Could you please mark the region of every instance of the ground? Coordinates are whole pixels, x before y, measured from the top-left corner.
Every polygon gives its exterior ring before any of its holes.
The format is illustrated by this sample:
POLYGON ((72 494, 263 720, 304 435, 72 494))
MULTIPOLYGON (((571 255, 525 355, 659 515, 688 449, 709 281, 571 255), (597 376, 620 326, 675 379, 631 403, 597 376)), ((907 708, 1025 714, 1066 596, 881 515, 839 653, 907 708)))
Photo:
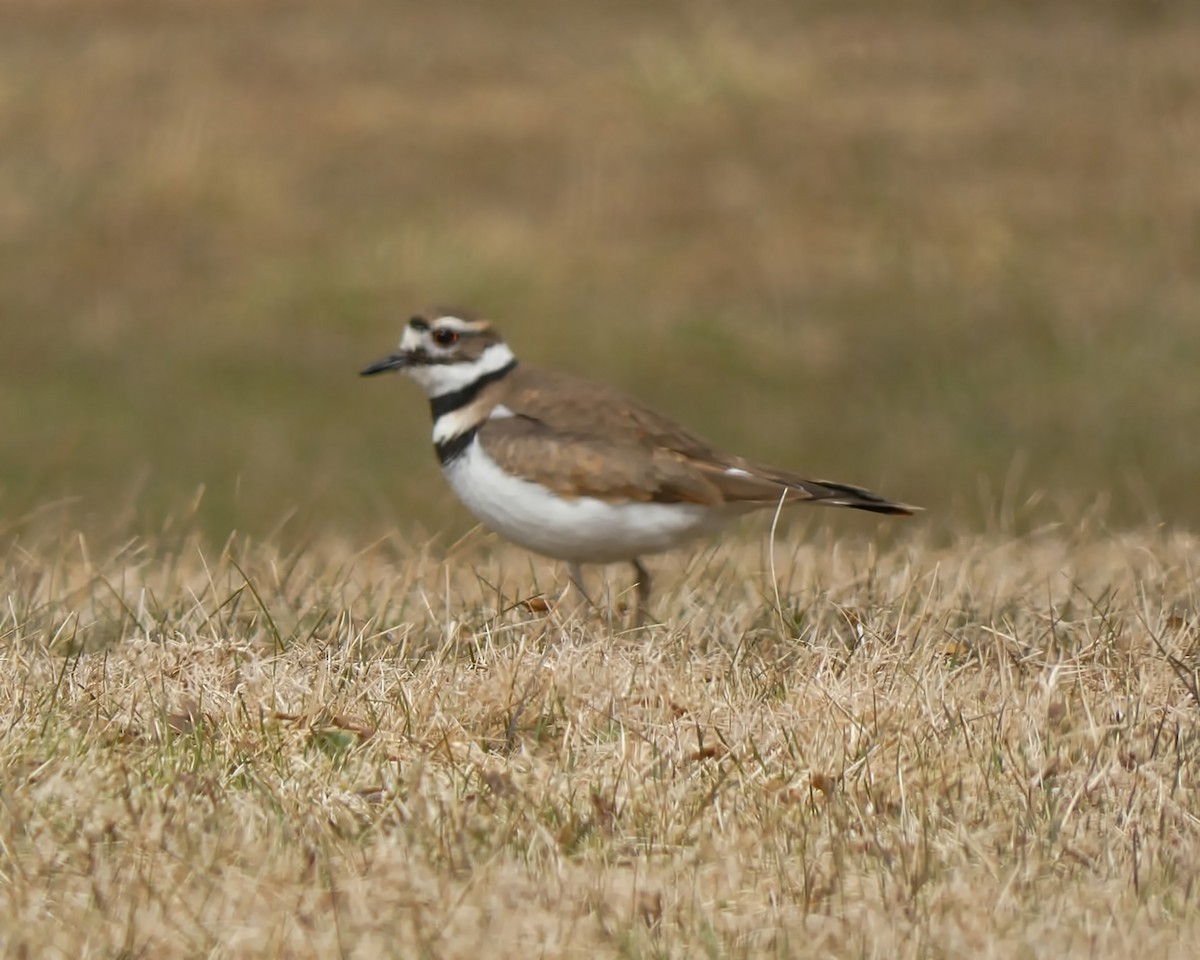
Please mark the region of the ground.
POLYGON ((134 541, 100 554, 83 542, 32 544, 7 555, 3 636, 0 930, 8 956, 763 957, 1186 956, 1200 931, 1197 691, 1196 539, 1159 533, 1115 535, 1098 528, 967 539, 937 548, 916 535, 879 552, 864 539, 742 537, 658 562, 657 624, 630 627, 620 570, 611 571, 602 615, 578 615, 556 600, 566 580, 555 567, 473 536, 445 560, 391 539, 358 549, 326 541, 285 555, 268 544, 134 541))

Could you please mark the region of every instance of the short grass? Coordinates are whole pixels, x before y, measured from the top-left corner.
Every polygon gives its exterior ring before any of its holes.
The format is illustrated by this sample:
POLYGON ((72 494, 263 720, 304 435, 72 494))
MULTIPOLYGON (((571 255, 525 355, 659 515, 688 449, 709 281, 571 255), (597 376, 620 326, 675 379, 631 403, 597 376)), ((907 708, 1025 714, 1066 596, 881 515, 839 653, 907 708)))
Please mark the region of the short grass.
POLYGON ((86 957, 1068 957, 1191 956, 1200 933, 1200 779, 1197 540, 1153 530, 1120 535, 1090 526, 928 544, 919 528, 883 551, 854 534, 783 538, 768 551, 762 531, 656 561, 658 624, 634 630, 623 620, 623 570, 610 571, 603 618, 581 618, 551 604, 563 583, 556 567, 472 536, 446 553, 390 539, 367 545, 326 539, 290 552, 236 538, 222 545, 184 534, 98 545, 74 533, 23 532, 6 551, 0 585, 0 950, 5 956, 86 957))

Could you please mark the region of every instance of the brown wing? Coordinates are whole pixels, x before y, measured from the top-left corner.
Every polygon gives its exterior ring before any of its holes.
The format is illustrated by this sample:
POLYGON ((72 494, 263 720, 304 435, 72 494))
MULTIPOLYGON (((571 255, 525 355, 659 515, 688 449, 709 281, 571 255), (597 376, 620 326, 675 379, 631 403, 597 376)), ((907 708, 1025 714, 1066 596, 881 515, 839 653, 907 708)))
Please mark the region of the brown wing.
POLYGON ((588 489, 598 496, 764 507, 780 502, 813 501, 882 513, 907 515, 918 509, 888 500, 860 487, 807 478, 726 454, 701 437, 623 393, 605 385, 567 374, 519 366, 498 385, 497 401, 509 408, 516 416, 487 422, 480 439, 495 457, 506 457, 508 468, 520 473, 521 463, 535 464, 540 476, 548 470, 555 478, 555 490, 588 489))
POLYGON ((709 442, 622 392, 606 385, 560 372, 526 367, 523 363, 502 381, 502 393, 497 399, 519 416, 539 421, 555 432, 580 438, 594 438, 615 446, 651 451, 662 450, 701 460, 721 461, 725 456, 709 442))
POLYGON ((718 488, 686 459, 664 451, 613 443, 587 436, 565 433, 526 415, 487 420, 478 430, 478 439, 489 456, 507 472, 535 480, 565 497, 590 496, 605 499, 720 505, 724 500, 718 488))

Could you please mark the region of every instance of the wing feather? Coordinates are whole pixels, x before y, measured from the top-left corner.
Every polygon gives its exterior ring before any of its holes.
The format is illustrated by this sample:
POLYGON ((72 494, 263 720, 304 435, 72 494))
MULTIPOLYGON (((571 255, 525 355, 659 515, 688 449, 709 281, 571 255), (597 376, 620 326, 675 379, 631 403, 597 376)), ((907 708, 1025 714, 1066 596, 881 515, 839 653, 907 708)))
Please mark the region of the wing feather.
POLYGON ((860 487, 808 478, 726 454, 705 439, 612 387, 556 371, 519 366, 496 387, 499 400, 514 416, 488 421, 479 433, 486 450, 513 473, 536 473, 538 479, 564 495, 576 494, 664 502, 689 502, 752 509, 787 502, 810 501, 883 513, 906 515, 920 509, 888 500, 860 487))
POLYGON ((718 505, 724 501, 719 489, 685 459, 663 451, 632 450, 628 447, 586 436, 565 434, 531 418, 517 415, 488 421, 478 430, 478 438, 486 453, 506 471, 544 485, 565 497, 588 496, 611 500, 718 505))

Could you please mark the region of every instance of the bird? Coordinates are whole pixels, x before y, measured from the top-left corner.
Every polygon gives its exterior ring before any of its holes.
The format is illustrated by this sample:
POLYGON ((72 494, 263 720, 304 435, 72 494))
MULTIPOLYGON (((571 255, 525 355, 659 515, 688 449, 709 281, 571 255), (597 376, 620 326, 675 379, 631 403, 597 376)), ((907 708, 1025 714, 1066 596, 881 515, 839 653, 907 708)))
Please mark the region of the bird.
POLYGON ((581 564, 631 563, 636 577, 636 617, 643 624, 649 609, 651 578, 641 558, 677 547, 692 538, 718 530, 744 513, 802 502, 906 517, 921 509, 848 484, 809 478, 725 452, 679 424, 611 386, 565 372, 528 365, 519 361, 493 322, 462 308, 430 307, 410 316, 396 350, 359 371, 363 377, 398 371, 417 383, 430 399, 433 447, 446 480, 461 502, 483 525, 525 549, 566 563, 570 580, 586 600, 581 564))

